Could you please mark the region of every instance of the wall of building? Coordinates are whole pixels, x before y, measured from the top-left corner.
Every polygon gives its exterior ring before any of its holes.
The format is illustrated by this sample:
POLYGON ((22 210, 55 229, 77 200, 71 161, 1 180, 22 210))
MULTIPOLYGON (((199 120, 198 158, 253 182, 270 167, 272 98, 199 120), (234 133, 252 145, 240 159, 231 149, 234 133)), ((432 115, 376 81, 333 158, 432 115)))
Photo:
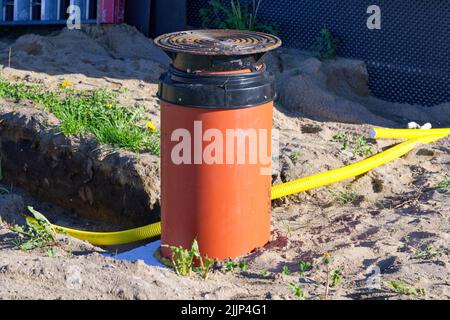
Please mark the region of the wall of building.
MULTIPOLYGON (((83 23, 94 23, 98 22, 105 23, 122 23, 124 20, 125 0, 0 0, 0 26, 46 25, 59 24, 65 25, 69 16, 67 12, 69 5, 75 5, 80 9, 79 14, 80 21, 83 23)), ((71 17, 77 11, 72 11, 71 17)))

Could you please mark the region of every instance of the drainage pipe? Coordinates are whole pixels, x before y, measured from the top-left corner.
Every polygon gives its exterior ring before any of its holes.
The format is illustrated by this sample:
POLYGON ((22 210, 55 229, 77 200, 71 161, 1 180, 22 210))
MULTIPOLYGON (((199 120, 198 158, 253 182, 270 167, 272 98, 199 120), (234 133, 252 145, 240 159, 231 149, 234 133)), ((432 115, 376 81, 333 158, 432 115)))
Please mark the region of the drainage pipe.
POLYGON ((373 156, 354 164, 303 178, 278 185, 272 186, 272 200, 315 188, 324 186, 360 175, 380 166, 392 161, 404 155, 413 149, 418 144, 424 144, 432 142, 444 137, 446 135, 431 135, 412 139, 399 144, 385 151, 373 156))
POLYGON ((161 226, 160 221, 152 224, 136 228, 123 231, 111 232, 94 232, 77 230, 56 225, 52 225, 58 233, 67 234, 75 238, 86 241, 94 245, 105 246, 111 246, 132 243, 147 239, 153 238, 159 236, 161 233, 161 226))
POLYGON ((375 139, 410 139, 417 138, 425 136, 434 135, 450 135, 450 128, 428 129, 397 129, 379 128, 375 128, 369 131, 370 138, 375 139))

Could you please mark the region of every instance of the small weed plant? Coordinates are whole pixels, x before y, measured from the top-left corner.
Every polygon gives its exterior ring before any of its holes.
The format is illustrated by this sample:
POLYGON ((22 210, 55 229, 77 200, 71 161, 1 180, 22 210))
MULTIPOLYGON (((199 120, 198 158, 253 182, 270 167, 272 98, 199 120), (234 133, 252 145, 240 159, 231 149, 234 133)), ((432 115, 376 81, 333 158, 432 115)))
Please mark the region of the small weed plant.
POLYGON ((337 54, 337 50, 339 46, 339 41, 335 38, 333 34, 330 30, 326 28, 322 28, 319 33, 319 34, 316 38, 315 42, 311 49, 320 60, 325 60, 334 59, 337 54))
POLYGON ((288 266, 286 265, 285 264, 282 268, 281 273, 284 275, 290 275, 291 273, 291 272, 288 266))
POLYGON ((443 178, 438 184, 437 189, 439 193, 450 193, 450 178, 446 177, 447 178, 443 178))
POLYGON ((382 200, 376 200, 374 204, 376 206, 374 207, 380 210, 386 209, 386 206, 384 201, 382 200))
POLYGON ((299 151, 294 151, 296 152, 292 152, 289 156, 290 159, 294 165, 298 163, 300 159, 301 155, 301 152, 299 151))
POLYGON ((248 271, 249 267, 249 265, 247 261, 243 261, 239 263, 239 267, 241 271, 246 272, 248 271))
POLYGON ((261 270, 259 274, 261 275, 259 276, 266 277, 269 275, 269 271, 266 269, 262 269, 264 270, 261 270))
POLYGON ((235 269, 239 267, 239 264, 236 262, 232 260, 226 260, 224 263, 224 267, 226 272, 231 272, 235 270, 235 269))
POLYGON ((56 233, 55 229, 46 218, 46 217, 32 207, 28 207, 28 209, 32 214, 35 218, 26 217, 26 226, 20 226, 16 225, 11 227, 11 231, 13 231, 21 236, 16 240, 16 246, 22 250, 26 251, 38 248, 54 245, 56 244, 56 239, 55 237, 56 233))
POLYGON ((393 280, 389 282, 389 284, 393 291, 399 294, 406 295, 410 295, 414 296, 425 295, 426 293, 425 289, 412 287, 404 283, 406 282, 393 280))
POLYGON ((246 272, 249 270, 249 266, 248 261, 243 261, 237 262, 231 259, 229 260, 224 261, 223 266, 223 270, 224 268, 225 272, 232 272, 236 270, 236 269, 240 269, 241 271, 246 272))
POLYGON ((340 269, 334 268, 336 269, 331 269, 331 254, 329 253, 325 253, 323 261, 324 261, 326 276, 324 299, 327 300, 329 295, 329 291, 331 287, 336 287, 341 283, 342 279, 342 273, 340 269))
POLYGON ((46 251, 46 252, 48 256, 48 257, 52 258, 56 257, 56 252, 54 248, 52 246, 50 249, 49 247, 46 251))
POLYGON ((299 264, 299 269, 300 275, 304 276, 303 275, 308 271, 311 270, 312 267, 312 263, 304 261, 300 261, 299 264))
POLYGON ((341 143, 341 150, 350 150, 354 156, 365 157, 372 155, 374 153, 373 149, 369 144, 367 140, 364 136, 358 135, 353 135, 346 132, 340 132, 333 136, 332 141, 336 142, 341 143))
POLYGON ((202 257, 201 256, 197 240, 195 238, 189 250, 180 246, 178 248, 177 246, 163 245, 163 247, 169 248, 172 252, 172 257, 171 261, 174 268, 177 274, 181 276, 190 276, 192 272, 196 272, 200 273, 203 279, 207 279, 210 273, 212 267, 214 263, 214 259, 211 259, 206 256, 202 257), (200 265, 199 267, 194 267, 195 261, 199 261, 200 265))
POLYGON ((435 249, 431 247, 426 247, 425 249, 421 249, 417 251, 416 250, 415 257, 418 259, 428 260, 432 259, 436 257, 439 257, 443 255, 450 255, 450 250, 449 248, 435 249))
POLYGON ((289 286, 292 291, 297 298, 297 299, 302 300, 306 300, 307 298, 306 294, 305 293, 300 285, 300 284, 292 282, 292 283, 289 284, 289 286))
POLYGON ((224 29, 259 31, 266 32, 272 34, 277 34, 276 30, 274 26, 264 23, 258 20, 258 13, 262 0, 254 0, 250 2, 242 2, 239 0, 223 1, 225 0, 210 0, 205 8, 199 9, 199 14, 203 28, 224 29))
POLYGON ((331 287, 335 287, 339 285, 341 281, 341 273, 340 269, 334 269, 330 272, 331 282, 331 287))
POLYGON ((358 198, 358 194, 354 191, 348 188, 347 188, 343 190, 337 190, 329 189, 328 191, 331 196, 332 196, 333 200, 333 202, 339 205, 345 205, 351 203, 352 203, 358 198))

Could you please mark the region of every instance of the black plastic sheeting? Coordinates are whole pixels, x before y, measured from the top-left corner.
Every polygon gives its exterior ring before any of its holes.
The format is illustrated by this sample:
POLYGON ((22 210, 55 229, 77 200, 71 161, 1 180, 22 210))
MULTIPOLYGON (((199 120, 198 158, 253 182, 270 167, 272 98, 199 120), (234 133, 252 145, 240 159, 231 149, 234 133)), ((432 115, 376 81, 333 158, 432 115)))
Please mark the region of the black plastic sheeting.
MULTIPOLYGON (((262 0, 258 16, 259 20, 277 26, 278 36, 282 39, 285 46, 303 49, 311 48, 321 28, 327 26, 341 43, 337 55, 366 61, 368 67, 370 89, 375 96, 394 102, 426 105, 431 106, 450 101, 450 0, 434 0, 430 1, 418 0, 369 0, 262 0), (381 10, 381 30, 368 30, 367 20, 370 15, 367 10, 370 5, 378 5, 381 10)), ((200 27, 201 23, 198 13, 199 9, 206 6, 209 0, 188 0, 188 25, 200 27)))

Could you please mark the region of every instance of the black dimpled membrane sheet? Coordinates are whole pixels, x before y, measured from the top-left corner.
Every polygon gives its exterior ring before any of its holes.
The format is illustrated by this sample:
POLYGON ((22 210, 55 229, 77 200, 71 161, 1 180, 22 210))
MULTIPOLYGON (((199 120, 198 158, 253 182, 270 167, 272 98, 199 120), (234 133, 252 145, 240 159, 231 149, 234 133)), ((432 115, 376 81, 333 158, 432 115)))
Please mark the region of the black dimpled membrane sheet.
MULTIPOLYGON (((284 46, 302 49, 311 48, 321 28, 325 27, 331 30, 340 43, 337 55, 365 61, 368 67, 370 89, 374 95, 389 101, 430 106, 450 102, 450 0, 434 0, 430 1, 418 0, 373 0, 369 1, 361 0, 262 0, 258 15, 259 20, 274 25, 277 29, 284 46), (381 30, 371 30, 367 29, 367 19, 370 15, 366 11, 370 5, 378 5, 381 10, 381 30)), ((201 28, 201 21, 198 13, 199 9, 205 7, 209 0, 188 0, 188 24, 201 28)))

